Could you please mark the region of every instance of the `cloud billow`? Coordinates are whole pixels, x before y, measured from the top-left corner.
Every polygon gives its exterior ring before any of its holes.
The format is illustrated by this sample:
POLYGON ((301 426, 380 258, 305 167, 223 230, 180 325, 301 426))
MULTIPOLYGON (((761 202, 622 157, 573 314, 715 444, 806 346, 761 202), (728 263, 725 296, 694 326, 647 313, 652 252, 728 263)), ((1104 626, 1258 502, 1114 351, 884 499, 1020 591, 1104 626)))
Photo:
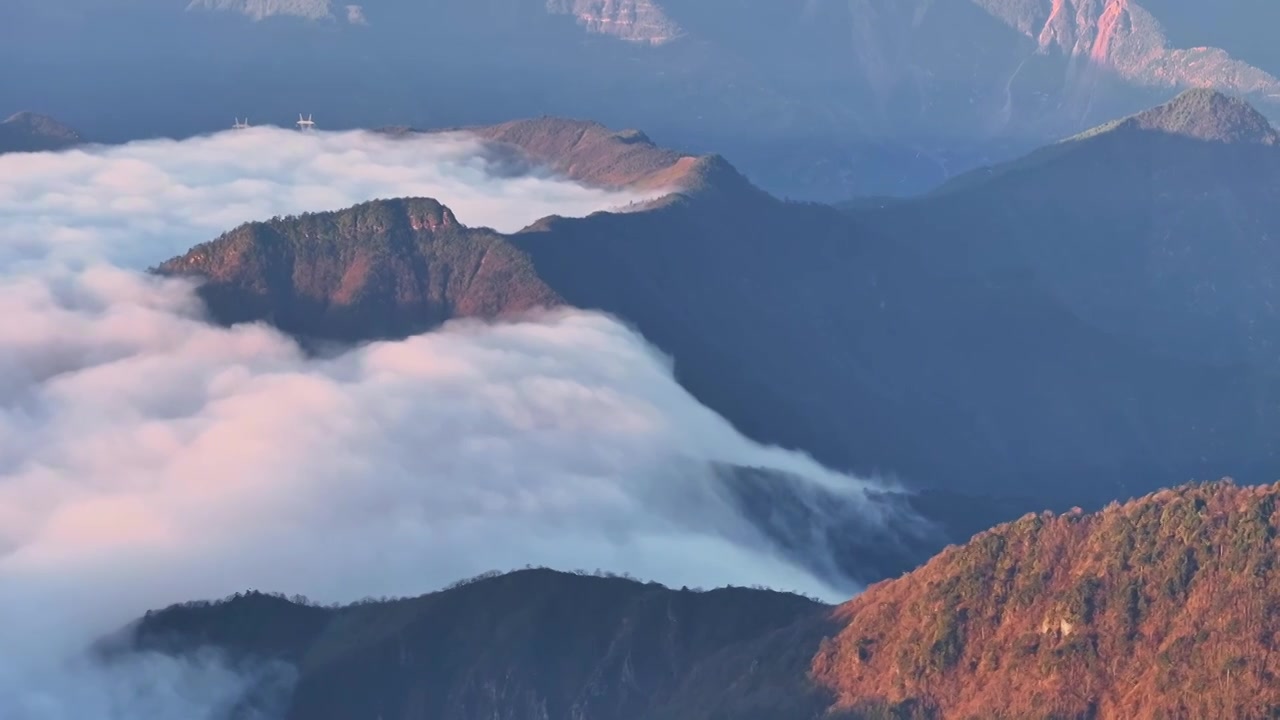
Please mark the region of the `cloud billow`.
MULTIPOLYGON (((836 598, 854 588, 799 562, 747 520, 724 492, 721 464, 784 470, 798 485, 848 499, 874 522, 883 520, 861 497, 873 484, 827 471, 802 455, 753 444, 674 381, 669 362, 628 327, 605 315, 564 309, 497 325, 461 321, 404 341, 374 343, 323 357, 305 355, 291 339, 266 325, 210 325, 189 281, 150 276, 139 270, 245 220, 345 206, 374 197, 432 196, 452 206, 462 222, 512 230, 550 213, 581 214, 636 199, 543 176, 488 172, 484 146, 464 136, 395 140, 362 133, 304 135, 264 128, 195 139, 0 158, 0 426, 0 695, 0 717, 123 720, 139 707, 127 681, 88 670, 77 654, 88 641, 152 607, 252 588, 302 593, 328 602, 427 592, 475 572, 531 565, 623 571, 677 585, 764 584, 836 598), (94 693, 122 693, 123 701, 93 701, 94 693)), ((172 674, 174 692, 144 699, 173 713, 209 712, 210 694, 233 695, 238 685, 215 663, 146 670, 172 674)))

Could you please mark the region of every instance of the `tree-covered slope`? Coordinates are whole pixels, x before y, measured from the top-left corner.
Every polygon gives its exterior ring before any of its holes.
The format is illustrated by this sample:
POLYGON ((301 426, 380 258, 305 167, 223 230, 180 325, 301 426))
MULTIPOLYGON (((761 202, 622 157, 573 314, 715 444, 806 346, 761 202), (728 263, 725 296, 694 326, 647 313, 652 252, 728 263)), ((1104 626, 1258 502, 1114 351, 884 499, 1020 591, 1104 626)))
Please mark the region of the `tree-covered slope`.
MULTIPOLYGON (((212 646, 224 650, 245 668, 279 659, 297 671, 271 676, 285 682, 283 715, 286 720, 345 720, 355 717, 445 720, 579 718, 597 720, 807 720, 821 716, 831 697, 807 681, 808 661, 828 630, 828 607, 796 595, 732 587, 708 592, 677 590, 618 577, 586 576, 542 570, 527 570, 499 576, 486 576, 420 598, 363 603, 338 609, 320 608, 258 593, 243 594, 219 603, 195 603, 148 614, 131 632, 135 647, 177 652, 212 646)), ((262 692, 278 702, 282 693, 262 692)))
POLYGON ((844 628, 815 658, 814 677, 838 693, 842 705, 856 705, 873 699, 931 709, 939 718, 1128 718, 1270 718, 1279 714, 1280 630, 1280 570, 1277 566, 1280 486, 1242 487, 1227 482, 1181 486, 1094 513, 1034 514, 979 535, 965 546, 949 548, 917 572, 875 586, 837 611, 844 628))
POLYGON ((158 266, 161 273, 198 276, 204 281, 200 291, 218 320, 228 323, 265 319, 299 335, 348 340, 407 335, 426 330, 455 317, 498 318, 560 303, 558 295, 540 280, 528 258, 503 237, 487 229, 471 229, 460 224, 449 209, 430 199, 377 200, 343 210, 249 223, 158 266))
POLYGON ((673 590, 624 578, 530 570, 504 575, 490 574, 420 598, 364 602, 348 607, 321 607, 252 591, 217 603, 191 603, 148 614, 111 647, 115 653, 141 649, 177 654, 214 647, 259 680, 247 702, 267 703, 287 720, 331 720, 379 715, 407 720, 587 718, 598 720, 815 720, 822 718, 925 720, 1268 718, 1279 712, 1280 570, 1280 485, 1246 487, 1223 481, 1182 486, 1093 512, 1034 513, 948 548, 914 573, 878 584, 837 609, 786 593, 732 587, 708 592, 673 590))

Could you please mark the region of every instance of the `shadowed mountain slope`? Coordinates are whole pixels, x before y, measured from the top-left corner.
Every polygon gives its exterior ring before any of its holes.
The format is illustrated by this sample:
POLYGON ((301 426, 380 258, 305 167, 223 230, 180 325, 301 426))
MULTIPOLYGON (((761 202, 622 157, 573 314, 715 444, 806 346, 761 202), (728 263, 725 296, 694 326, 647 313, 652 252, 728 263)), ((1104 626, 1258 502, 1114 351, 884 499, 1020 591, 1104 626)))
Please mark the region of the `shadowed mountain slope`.
POLYGON ((855 705, 877 700, 933 709, 936 718, 1045 718, 1268 718, 1280 714, 1280 658, 1274 650, 1280 639, 1280 576, 1277 572, 1280 485, 1246 488, 1223 482, 1170 489, 1093 514, 1032 514, 982 534, 963 547, 952 547, 907 577, 875 585, 836 612, 845 628, 815 657, 814 677, 838 693, 842 705, 855 705))
POLYGON ((543 570, 527 570, 499 576, 487 576, 420 598, 367 603, 339 609, 317 608, 254 592, 218 603, 197 603, 148 614, 131 632, 136 647, 176 653, 213 645, 247 666, 278 659, 297 667, 297 682, 284 695, 284 720, 342 720, 365 717, 444 720, 578 718, 597 720, 806 720, 819 718, 832 699, 807 681, 808 662, 822 637, 829 632, 828 607, 791 594, 733 588, 702 592, 675 590, 616 577, 589 577, 543 570))
POLYGON ((893 242, 908 243, 943 271, 989 276, 1010 272, 1028 272, 1069 309, 1090 324, 1121 337, 1132 337, 1153 352, 1196 362, 1273 366, 1280 355, 1275 279, 1280 262, 1280 135, 1244 101, 1197 89, 1152 110, 1108 124, 1010 163, 973 172, 944 186, 929 196, 868 212, 856 210, 865 227, 893 242))

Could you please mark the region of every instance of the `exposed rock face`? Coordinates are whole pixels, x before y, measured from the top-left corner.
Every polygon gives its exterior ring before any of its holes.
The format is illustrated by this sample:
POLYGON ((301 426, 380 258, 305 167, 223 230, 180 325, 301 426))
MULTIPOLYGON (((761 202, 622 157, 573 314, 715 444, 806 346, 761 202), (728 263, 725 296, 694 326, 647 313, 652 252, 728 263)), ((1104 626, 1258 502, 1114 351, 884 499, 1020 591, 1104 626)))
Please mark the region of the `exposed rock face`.
POLYGON ((1156 718, 1265 718, 1280 712, 1280 659, 1274 649, 1280 641, 1280 573, 1276 572, 1280 541, 1280 485, 1246 488, 1223 482, 1166 490, 1098 513, 1034 514, 979 535, 965 546, 949 548, 913 574, 874 586, 836 611, 846 627, 814 659, 814 677, 837 692, 842 705, 855 707, 874 700, 930 710, 938 718, 1082 718, 1148 720, 1156 718))
MULTIPOLYGON (((288 16, 314 20, 333 20, 338 14, 335 9, 333 0, 191 0, 187 10, 221 11, 241 13, 257 21, 276 16, 288 16)), ((367 24, 362 5, 347 5, 342 8, 341 13, 350 24, 367 24)))
POLYGON ((972 0, 1037 43, 1041 52, 1062 53, 1073 61, 1072 72, 1083 78, 1100 69, 1112 70, 1123 79, 1154 87, 1212 87, 1226 91, 1280 96, 1280 80, 1264 71, 1234 59, 1221 49, 1205 47, 1178 49, 1169 47, 1160 22, 1140 4, 1131 0, 972 0))
POLYGON ((546 0, 548 13, 573 16, 589 32, 613 36, 623 40, 656 45, 664 44, 680 37, 683 33, 680 27, 668 17, 655 0, 546 0))

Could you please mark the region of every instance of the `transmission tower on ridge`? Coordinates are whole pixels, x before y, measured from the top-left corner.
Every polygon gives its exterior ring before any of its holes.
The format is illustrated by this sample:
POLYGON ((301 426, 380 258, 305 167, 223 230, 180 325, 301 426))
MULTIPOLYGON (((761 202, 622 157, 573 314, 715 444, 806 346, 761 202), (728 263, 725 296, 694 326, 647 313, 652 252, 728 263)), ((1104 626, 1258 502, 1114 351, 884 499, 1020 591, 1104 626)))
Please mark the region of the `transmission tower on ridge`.
POLYGON ((300 113, 299 118, 296 124, 297 124, 300 130, 305 131, 313 130, 315 128, 315 124, 312 119, 312 115, 309 114, 305 120, 300 113))

